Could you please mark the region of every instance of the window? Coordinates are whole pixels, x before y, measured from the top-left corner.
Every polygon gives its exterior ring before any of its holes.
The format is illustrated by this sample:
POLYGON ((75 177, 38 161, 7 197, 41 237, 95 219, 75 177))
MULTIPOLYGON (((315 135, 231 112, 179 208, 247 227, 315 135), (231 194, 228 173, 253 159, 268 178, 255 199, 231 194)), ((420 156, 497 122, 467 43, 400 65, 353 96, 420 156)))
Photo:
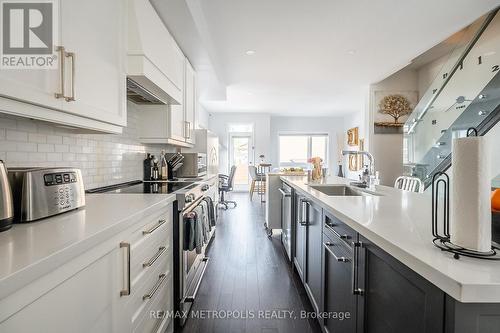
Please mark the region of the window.
POLYGON ((298 167, 307 168, 309 167, 308 160, 312 157, 316 157, 318 156, 322 158, 324 164, 328 164, 328 135, 320 134, 302 134, 298 135, 279 135, 279 167, 298 167))

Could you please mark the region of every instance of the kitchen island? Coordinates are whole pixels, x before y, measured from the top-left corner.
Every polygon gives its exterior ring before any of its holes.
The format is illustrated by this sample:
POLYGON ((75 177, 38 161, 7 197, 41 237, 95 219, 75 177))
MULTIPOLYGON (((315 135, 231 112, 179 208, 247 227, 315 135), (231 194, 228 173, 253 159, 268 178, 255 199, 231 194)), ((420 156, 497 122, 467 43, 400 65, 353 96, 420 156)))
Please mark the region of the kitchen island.
MULTIPOLYGON (((303 282, 310 299, 318 312, 346 309, 354 313, 357 324, 352 327, 338 326, 339 322, 325 320, 321 322, 326 332, 335 329, 348 332, 360 327, 371 330, 379 328, 391 331, 396 328, 419 332, 489 332, 489 328, 500 327, 500 262, 467 258, 454 259, 452 255, 441 251, 432 244, 431 223, 431 195, 406 192, 383 186, 376 186, 372 192, 354 188, 355 193, 328 195, 331 185, 349 185, 349 180, 337 177, 329 177, 319 182, 307 182, 306 177, 288 176, 276 176, 293 189, 292 222, 293 263, 303 282), (416 330, 408 330, 406 325, 414 326, 416 330)), ((279 188, 269 188, 270 196, 279 188)))

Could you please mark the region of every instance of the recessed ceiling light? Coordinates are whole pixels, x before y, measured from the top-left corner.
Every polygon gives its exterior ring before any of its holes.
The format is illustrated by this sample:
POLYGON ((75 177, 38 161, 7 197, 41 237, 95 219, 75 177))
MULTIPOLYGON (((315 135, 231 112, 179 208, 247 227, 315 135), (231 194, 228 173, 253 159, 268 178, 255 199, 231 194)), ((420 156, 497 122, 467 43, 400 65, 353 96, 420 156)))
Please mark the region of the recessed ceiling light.
POLYGON ((247 92, 247 95, 251 96, 255 95, 251 92, 247 92))
POLYGON ((245 53, 245 54, 250 56, 255 54, 256 52, 253 50, 247 50, 245 53))
POLYGON ((350 49, 352 50, 348 50, 347 53, 351 55, 354 55, 356 52, 356 50, 350 49))

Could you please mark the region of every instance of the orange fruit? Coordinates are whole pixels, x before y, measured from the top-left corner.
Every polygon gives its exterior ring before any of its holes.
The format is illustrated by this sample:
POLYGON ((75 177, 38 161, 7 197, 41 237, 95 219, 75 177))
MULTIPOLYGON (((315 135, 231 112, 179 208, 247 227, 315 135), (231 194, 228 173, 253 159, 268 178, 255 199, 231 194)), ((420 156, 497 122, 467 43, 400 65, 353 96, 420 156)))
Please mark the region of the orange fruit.
POLYGON ((500 211, 500 189, 497 189, 493 191, 491 195, 491 201, 492 209, 498 211, 500 211))

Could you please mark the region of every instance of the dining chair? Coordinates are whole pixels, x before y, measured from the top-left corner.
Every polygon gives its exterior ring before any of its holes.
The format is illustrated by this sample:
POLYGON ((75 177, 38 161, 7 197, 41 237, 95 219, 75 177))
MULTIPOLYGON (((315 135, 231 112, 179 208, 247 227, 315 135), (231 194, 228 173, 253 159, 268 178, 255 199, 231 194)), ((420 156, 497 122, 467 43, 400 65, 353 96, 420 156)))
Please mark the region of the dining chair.
POLYGON ((422 182, 419 178, 415 177, 405 176, 401 176, 396 179, 394 186, 395 188, 403 190, 408 191, 419 193, 423 193, 424 189, 423 183, 422 182))

